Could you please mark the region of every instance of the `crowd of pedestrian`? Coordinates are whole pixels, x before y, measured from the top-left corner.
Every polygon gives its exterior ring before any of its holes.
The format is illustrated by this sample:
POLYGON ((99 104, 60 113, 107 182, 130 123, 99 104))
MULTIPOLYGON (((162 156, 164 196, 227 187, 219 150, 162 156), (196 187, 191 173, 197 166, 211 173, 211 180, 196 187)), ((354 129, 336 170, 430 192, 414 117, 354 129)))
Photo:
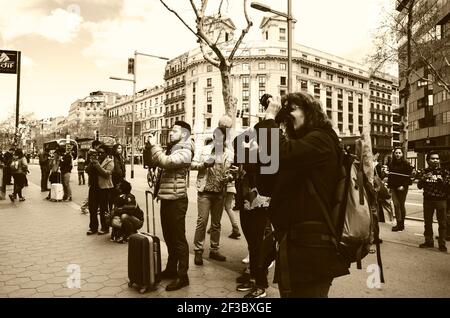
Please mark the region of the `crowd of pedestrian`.
MULTIPOLYGON (((167 292, 189 286, 189 245, 186 238, 186 215, 188 207, 188 182, 190 170, 198 170, 196 185, 198 212, 193 244, 195 266, 202 266, 207 234, 209 234, 209 258, 223 263, 228 259, 220 250, 222 213, 224 208, 232 225, 231 239, 240 239, 242 229, 247 245, 249 267, 236 280, 237 290, 246 292, 245 298, 261 298, 266 296, 268 268, 275 260, 275 280, 278 284, 281 297, 327 297, 334 278, 349 274, 349 263, 343 261, 337 252, 334 234, 327 224, 327 218, 320 210, 332 210, 339 181, 343 150, 350 154, 352 148, 344 148, 320 104, 314 97, 306 93, 292 93, 283 97, 280 102, 270 98, 266 107, 265 118, 253 128, 230 140, 229 125, 219 124, 210 139, 196 150, 192 139, 190 124, 176 120, 169 134, 169 144, 164 148, 157 144, 155 136, 148 138, 147 146, 156 178, 153 191, 156 199, 160 201, 160 213, 162 232, 168 251, 167 263, 161 274, 161 279, 174 279, 166 288, 167 292), (278 170, 273 174, 262 174, 260 169, 266 162, 259 161, 262 150, 260 129, 279 132, 267 144, 277 143, 278 170), (251 161, 251 151, 256 151, 258 160, 251 161), (212 223, 207 231, 209 218, 212 223), (235 215, 239 213, 239 224, 235 215)), ((88 178, 87 198, 81 207, 82 213, 90 213, 88 235, 103 235, 111 233, 111 242, 124 243, 144 225, 144 214, 132 192, 132 186, 126 179, 126 169, 122 145, 116 144, 112 148, 95 139, 86 155, 79 155, 76 161, 79 186, 85 186, 85 173, 88 178)), ((403 148, 395 148, 386 170, 382 166, 376 153, 371 172, 363 179, 373 185, 374 193, 370 203, 376 206, 376 221, 386 222, 385 211, 391 221, 395 215, 396 224, 391 231, 400 232, 405 229, 406 200, 412 181, 413 168, 407 160, 403 148)), ((450 157, 433 151, 426 156, 428 168, 416 175, 418 189, 423 189, 424 229, 425 242, 419 245, 422 249, 434 247, 432 223, 435 210, 439 225, 438 245, 440 251, 447 252, 446 241, 450 240, 450 157)), ((72 201, 71 176, 74 160, 70 147, 50 151, 44 148, 38 157, 41 170, 41 192, 49 192, 47 199, 52 198, 48 184, 62 183, 65 201, 72 201)), ((27 183, 28 163, 22 149, 12 149, 0 155, 1 185, 0 199, 5 197, 6 185, 15 184, 9 200, 24 201, 23 189, 27 183)), ((376 236, 377 244, 383 242, 376 236)))

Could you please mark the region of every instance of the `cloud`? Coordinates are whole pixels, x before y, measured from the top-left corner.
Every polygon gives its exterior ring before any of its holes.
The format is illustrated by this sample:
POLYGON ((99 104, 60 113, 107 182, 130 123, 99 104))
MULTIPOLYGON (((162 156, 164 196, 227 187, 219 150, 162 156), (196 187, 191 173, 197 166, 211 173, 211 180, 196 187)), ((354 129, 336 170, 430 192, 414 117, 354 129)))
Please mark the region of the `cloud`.
POLYGON ((76 11, 72 5, 65 9, 59 8, 54 9, 48 14, 35 10, 25 10, 20 6, 21 2, 16 5, 12 5, 6 10, 0 11, 0 33, 5 42, 11 41, 21 36, 33 34, 34 35, 39 35, 45 38, 56 41, 60 43, 66 43, 71 41, 78 35, 83 19, 76 11))

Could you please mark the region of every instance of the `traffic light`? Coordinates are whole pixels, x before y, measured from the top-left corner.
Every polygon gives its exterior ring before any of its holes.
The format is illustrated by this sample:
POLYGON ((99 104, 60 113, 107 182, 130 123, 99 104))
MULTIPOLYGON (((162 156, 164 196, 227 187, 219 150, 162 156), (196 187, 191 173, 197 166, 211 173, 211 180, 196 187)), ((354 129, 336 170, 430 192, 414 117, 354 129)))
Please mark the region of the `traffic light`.
POLYGON ((243 118, 244 112, 243 110, 237 110, 237 113, 236 118, 243 118))
POLYGON ((94 138, 95 140, 99 140, 99 132, 100 131, 96 130, 94 132, 94 138))
POLYGON ((135 62, 134 58, 129 58, 128 61, 128 74, 134 74, 135 70, 135 62))

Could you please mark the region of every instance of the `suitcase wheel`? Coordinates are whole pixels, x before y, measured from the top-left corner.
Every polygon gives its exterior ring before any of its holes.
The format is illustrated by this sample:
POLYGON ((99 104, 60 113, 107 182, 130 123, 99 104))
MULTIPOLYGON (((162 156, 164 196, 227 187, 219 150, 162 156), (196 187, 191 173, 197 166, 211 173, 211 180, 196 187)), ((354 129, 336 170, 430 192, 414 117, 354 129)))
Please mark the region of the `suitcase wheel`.
POLYGON ((144 287, 140 289, 139 288, 139 293, 142 294, 143 294, 148 290, 146 289, 148 288, 144 287))

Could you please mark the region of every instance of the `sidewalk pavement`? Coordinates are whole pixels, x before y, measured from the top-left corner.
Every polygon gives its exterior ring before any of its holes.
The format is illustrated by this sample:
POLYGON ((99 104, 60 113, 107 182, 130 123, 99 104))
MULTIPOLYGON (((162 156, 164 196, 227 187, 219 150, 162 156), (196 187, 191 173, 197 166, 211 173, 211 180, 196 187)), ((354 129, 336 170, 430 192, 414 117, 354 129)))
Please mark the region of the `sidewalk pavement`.
MULTIPOLYGON (((13 203, 9 201, 0 201, 1 228, 0 233, 0 297, 144 297, 148 298, 165 297, 190 298, 204 297, 223 298, 242 298, 244 294, 235 290, 236 286, 235 279, 240 273, 226 268, 218 262, 211 262, 206 258, 203 266, 195 266, 191 254, 189 272, 190 286, 173 292, 166 292, 165 287, 170 281, 163 281, 155 291, 140 295, 137 290, 128 288, 127 267, 127 246, 110 242, 108 236, 86 236, 88 216, 80 214, 79 205, 73 202, 56 203, 43 200, 45 194, 41 194, 38 186, 30 181, 30 185, 25 191, 26 201, 13 203), (80 267, 80 288, 67 288, 67 281, 71 275, 67 268, 71 263, 80 267)), ((390 231, 391 224, 381 224, 382 254, 386 284, 378 285, 371 272, 376 261, 375 254, 369 254, 363 261, 363 270, 351 269, 352 274, 336 279, 330 291, 330 297, 450 297, 450 254, 440 252, 436 249, 418 249, 418 244, 422 242, 423 222, 406 221, 406 230, 400 233, 394 233, 390 231)), ((267 289, 267 297, 280 297, 275 284, 267 289)), ((166 245, 162 242, 162 261, 164 266, 167 258, 166 245)), ((269 282, 273 277, 273 267, 269 274, 269 282)))

